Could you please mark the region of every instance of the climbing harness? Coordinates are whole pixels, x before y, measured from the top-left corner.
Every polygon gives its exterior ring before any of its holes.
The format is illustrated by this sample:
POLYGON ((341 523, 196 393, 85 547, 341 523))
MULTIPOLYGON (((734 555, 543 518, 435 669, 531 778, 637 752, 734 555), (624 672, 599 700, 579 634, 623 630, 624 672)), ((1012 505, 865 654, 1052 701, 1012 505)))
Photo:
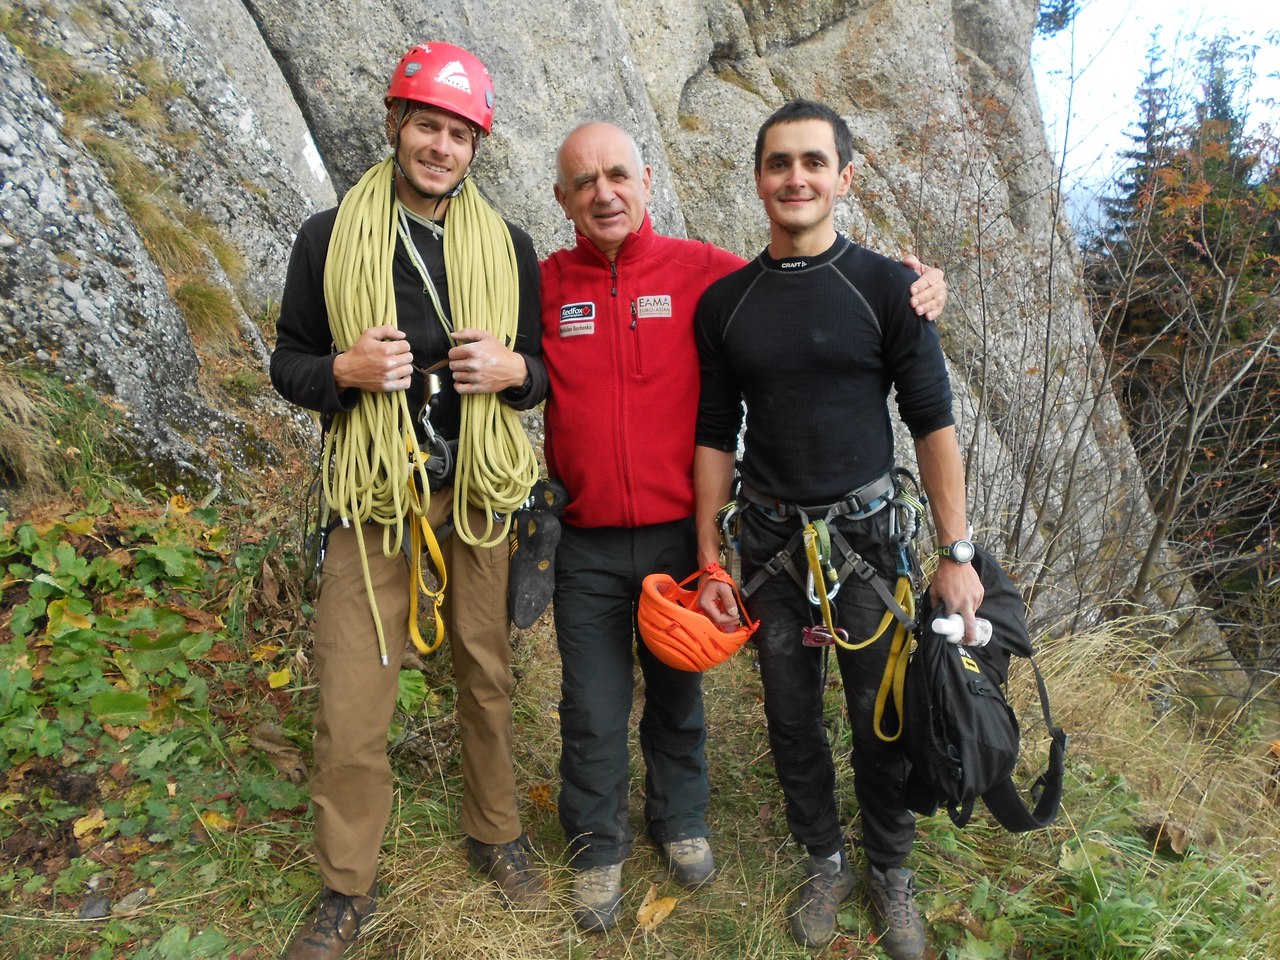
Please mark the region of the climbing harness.
POLYGON ((743 483, 736 501, 723 508, 717 518, 726 544, 736 543, 737 514, 748 506, 775 522, 798 518, 801 528, 741 589, 747 597, 771 578, 786 570, 818 613, 817 622, 802 629, 801 643, 810 647, 836 646, 855 652, 880 640, 893 623, 894 629, 887 666, 877 696, 874 717, 875 730, 880 739, 891 742, 901 735, 902 697, 910 640, 917 626, 915 615, 923 578, 914 544, 920 529, 926 501, 910 471, 898 467, 830 504, 807 506, 769 498, 743 483), (892 590, 872 565, 857 553, 834 526, 836 518, 864 519, 885 510, 889 510, 889 538, 897 557, 897 579, 892 590), (846 630, 836 625, 834 600, 851 573, 870 585, 886 607, 877 629, 866 639, 851 641, 846 630), (884 711, 891 697, 899 722, 898 730, 890 735, 883 730, 884 711))

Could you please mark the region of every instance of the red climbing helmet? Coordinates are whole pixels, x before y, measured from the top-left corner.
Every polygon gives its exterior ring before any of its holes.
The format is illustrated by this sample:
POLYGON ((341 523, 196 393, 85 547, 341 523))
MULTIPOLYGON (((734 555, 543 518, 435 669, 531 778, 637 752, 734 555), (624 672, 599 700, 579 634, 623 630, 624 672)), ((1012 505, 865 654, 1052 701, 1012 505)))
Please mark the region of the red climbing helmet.
POLYGON ((393 73, 386 92, 386 103, 389 109, 395 99, 413 101, 449 111, 475 124, 488 134, 492 125, 494 106, 494 91, 488 70, 480 60, 464 49, 447 43, 431 42, 414 45, 404 54, 393 73))
POLYGON ((729 633, 720 630, 699 608, 697 602, 698 591, 683 588, 704 572, 733 587, 740 611, 746 617, 745 607, 733 581, 718 564, 696 572, 677 584, 670 575, 653 573, 644 578, 637 616, 641 635, 649 649, 664 663, 674 668, 694 672, 704 671, 726 660, 748 640, 760 623, 754 620, 729 633))

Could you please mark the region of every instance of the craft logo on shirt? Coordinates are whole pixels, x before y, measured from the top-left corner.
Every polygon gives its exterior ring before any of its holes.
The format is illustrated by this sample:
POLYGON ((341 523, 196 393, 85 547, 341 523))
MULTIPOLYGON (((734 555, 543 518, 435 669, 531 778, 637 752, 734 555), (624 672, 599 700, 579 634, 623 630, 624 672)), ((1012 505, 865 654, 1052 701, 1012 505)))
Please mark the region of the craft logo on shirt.
POLYGON ((636 315, 638 319, 653 318, 670 318, 672 314, 672 295, 650 295, 638 297, 636 305, 637 309, 636 315))
POLYGON ((807 261, 803 260, 785 260, 779 262, 780 268, 784 270, 802 268, 808 266, 807 261))
POLYGON ((580 302, 562 305, 560 313, 560 320, 559 333, 561 338, 583 335, 593 334, 596 309, 594 302, 580 302))
POLYGON ((960 654, 962 664, 966 670, 981 674, 980 668, 967 651, 958 648, 957 652, 960 654))
POLYGON ((435 81, 455 88, 467 94, 471 94, 471 88, 468 76, 459 61, 453 60, 444 66, 436 77, 435 81))

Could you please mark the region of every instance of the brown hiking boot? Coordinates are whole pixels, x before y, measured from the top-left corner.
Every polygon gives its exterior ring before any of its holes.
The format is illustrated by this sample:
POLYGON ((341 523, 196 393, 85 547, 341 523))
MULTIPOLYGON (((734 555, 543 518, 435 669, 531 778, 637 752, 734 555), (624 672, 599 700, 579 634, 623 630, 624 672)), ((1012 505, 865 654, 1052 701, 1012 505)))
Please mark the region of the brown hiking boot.
POLYGON ((838 865, 826 857, 810 856, 805 868, 806 879, 798 891, 790 917, 791 932, 797 943, 806 946, 825 946, 835 937, 838 907, 852 892, 853 878, 847 857, 841 852, 838 865))
POLYGON ((347 896, 325 888, 318 906, 295 936, 283 955, 282 960, 336 960, 342 956, 346 949, 359 935, 364 921, 377 909, 377 886, 375 882, 368 896, 347 896))
POLYGON ((884 926, 878 944, 892 960, 919 960, 923 956, 926 944, 926 936, 921 918, 915 903, 913 873, 906 868, 891 868, 882 872, 869 864, 864 879, 865 891, 884 926))
POLYGON ((472 838, 467 838, 468 858, 472 867, 495 881, 501 894, 510 906, 527 909, 545 909, 548 904, 549 881, 546 876, 538 871, 531 860, 532 848, 526 835, 522 834, 517 839, 503 844, 484 844, 472 838))

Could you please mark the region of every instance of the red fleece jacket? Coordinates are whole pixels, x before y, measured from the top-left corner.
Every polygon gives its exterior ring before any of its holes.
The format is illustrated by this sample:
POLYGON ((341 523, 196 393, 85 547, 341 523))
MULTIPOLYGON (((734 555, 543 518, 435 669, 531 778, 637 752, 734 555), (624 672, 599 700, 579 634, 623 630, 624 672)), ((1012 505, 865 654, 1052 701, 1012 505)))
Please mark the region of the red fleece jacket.
POLYGON ((549 473, 566 484, 569 495, 565 518, 580 527, 635 527, 678 520, 693 514, 692 460, 699 389, 699 361, 693 333, 693 316, 700 296, 711 283, 744 265, 744 259, 706 243, 666 237, 654 233, 647 213, 640 229, 626 238, 613 264, 586 238, 578 234, 576 248, 559 250, 542 262, 543 355, 549 374, 550 389, 545 408, 545 452, 549 473))

